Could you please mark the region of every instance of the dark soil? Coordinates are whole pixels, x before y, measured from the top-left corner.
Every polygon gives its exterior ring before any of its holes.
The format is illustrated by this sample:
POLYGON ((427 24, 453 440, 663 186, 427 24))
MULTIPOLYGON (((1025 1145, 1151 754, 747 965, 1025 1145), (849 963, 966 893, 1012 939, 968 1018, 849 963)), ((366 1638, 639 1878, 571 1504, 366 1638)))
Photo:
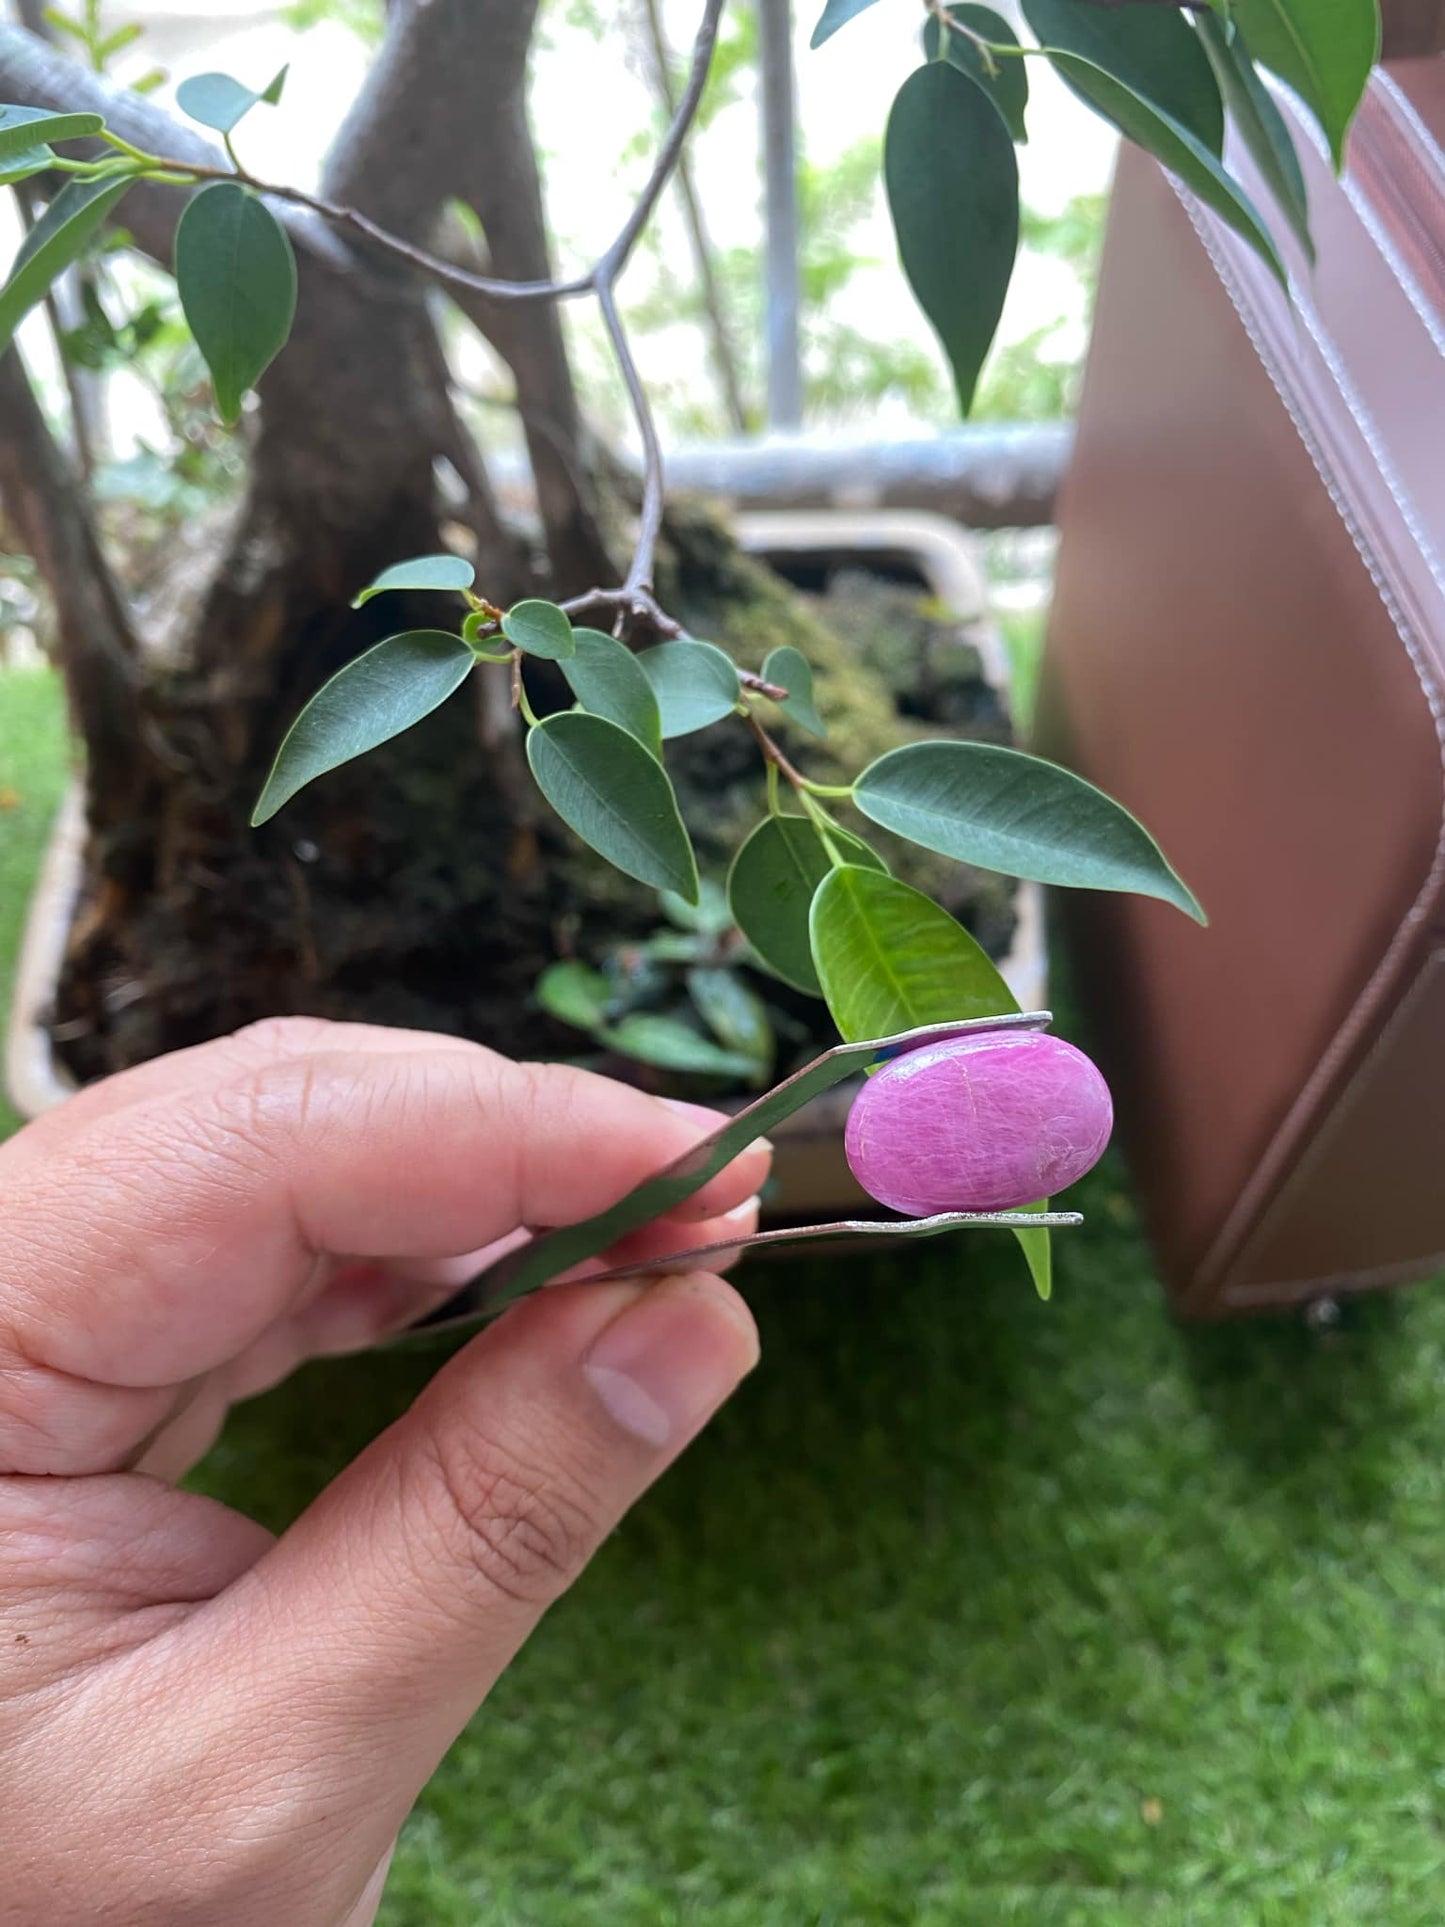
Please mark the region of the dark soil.
MULTIPOLYGON (((172 744, 198 743, 141 816, 110 826, 91 851, 91 879, 76 920, 56 1015, 55 1037, 70 1069, 85 1080, 270 1014, 303 1013, 460 1033, 524 1057, 575 1054, 579 1037, 534 1007, 530 992, 543 965, 561 955, 598 959, 613 944, 657 927, 656 899, 582 848, 518 778, 515 762, 479 747, 479 706, 465 692, 405 737, 316 783, 259 833, 245 821, 265 767, 254 758, 240 770, 204 749, 226 726, 180 678, 151 691, 156 733, 172 744)), ((1009 741, 1009 722, 959 627, 929 609, 922 586, 838 569, 801 596, 738 551, 708 514, 674 514, 659 593, 695 633, 712 637, 748 668, 785 640, 801 647, 816 669, 818 702, 830 726, 826 744, 778 725, 779 739, 802 766, 823 781, 845 781, 891 744, 926 732, 1009 741)), ((761 763, 746 730, 729 721, 670 746, 668 759, 704 872, 721 880, 732 852, 765 809, 761 763)), ((896 871, 936 895, 996 957, 1007 949, 1013 924, 1011 884, 935 858, 868 829, 896 871)), ((766 986, 769 998, 805 1019, 819 1044, 833 1037, 822 1005, 766 986)), ((277 691, 263 752, 268 756, 307 691, 277 691)), ((566 700, 559 678, 543 669, 528 681, 540 709, 566 700)), ((339 661, 374 639, 356 617, 335 649, 339 661)), ((437 621, 435 597, 402 620, 437 621)))

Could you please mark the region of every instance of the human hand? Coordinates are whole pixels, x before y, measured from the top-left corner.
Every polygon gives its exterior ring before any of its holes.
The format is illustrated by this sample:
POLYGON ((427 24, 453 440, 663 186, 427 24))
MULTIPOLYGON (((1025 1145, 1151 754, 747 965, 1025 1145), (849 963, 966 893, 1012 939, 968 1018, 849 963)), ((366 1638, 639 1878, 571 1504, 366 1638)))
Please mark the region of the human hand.
MULTIPOLYGON (((0 1148, 0 1769, 5 1850, 0 1922, 330 1927, 373 1919, 397 1829, 438 1761, 528 1634, 624 1513, 756 1362, 756 1333, 744 1304, 718 1276, 549 1288, 513 1308, 442 1368, 407 1415, 380 1436, 279 1540, 224 1506, 166 1484, 206 1449, 231 1402, 278 1380, 307 1356, 365 1346, 446 1298, 498 1238, 595 1214, 710 1129, 715 1119, 563 1066, 522 1066, 455 1039, 285 1019, 144 1066, 83 1092, 0 1148)), ((688 1226, 659 1222, 608 1255, 613 1263, 752 1231, 768 1152, 755 1146, 694 1197, 688 1226)))

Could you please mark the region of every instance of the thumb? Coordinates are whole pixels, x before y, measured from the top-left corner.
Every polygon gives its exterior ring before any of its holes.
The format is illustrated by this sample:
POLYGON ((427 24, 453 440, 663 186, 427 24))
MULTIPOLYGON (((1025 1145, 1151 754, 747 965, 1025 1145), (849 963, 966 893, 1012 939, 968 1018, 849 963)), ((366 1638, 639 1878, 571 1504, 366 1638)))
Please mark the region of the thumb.
POLYGON ((253 1568, 201 1612, 209 1638, 238 1643, 246 1657, 247 1719, 296 1756, 314 1812, 348 1805, 380 1853, 447 1748, 550 1604, 565 1591, 626 1510, 696 1433, 757 1361, 757 1334, 744 1303, 720 1277, 698 1273, 656 1284, 556 1287, 514 1307, 443 1369, 407 1414, 374 1442, 253 1568))

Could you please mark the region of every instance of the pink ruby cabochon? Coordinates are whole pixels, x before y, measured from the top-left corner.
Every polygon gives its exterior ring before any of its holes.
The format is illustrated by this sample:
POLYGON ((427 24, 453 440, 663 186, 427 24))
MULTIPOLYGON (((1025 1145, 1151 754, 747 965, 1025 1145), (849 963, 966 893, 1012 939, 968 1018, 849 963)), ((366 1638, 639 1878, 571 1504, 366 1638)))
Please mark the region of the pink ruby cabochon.
POLYGON ((912 1217, 944 1212, 1009 1210, 1054 1196, 1092 1168, 1108 1144, 1114 1116, 1108 1087, 1093 1062, 1072 1045, 1043 1033, 1002 1031, 952 1038, 926 1045, 888 1062, 868 1080, 852 1106, 845 1132, 846 1158, 857 1181, 875 1200, 912 1217))

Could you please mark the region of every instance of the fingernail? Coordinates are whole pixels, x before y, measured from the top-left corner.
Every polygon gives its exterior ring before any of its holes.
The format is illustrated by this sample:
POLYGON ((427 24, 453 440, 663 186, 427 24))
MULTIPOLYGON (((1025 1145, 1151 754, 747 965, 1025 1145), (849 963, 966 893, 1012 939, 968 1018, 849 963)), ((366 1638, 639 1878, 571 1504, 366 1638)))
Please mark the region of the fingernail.
POLYGON ((757 1334, 745 1309, 713 1276, 700 1273, 667 1280, 646 1291, 601 1332, 583 1364, 583 1372, 615 1424, 652 1447, 661 1448, 688 1438, 725 1399, 757 1360, 757 1334))

